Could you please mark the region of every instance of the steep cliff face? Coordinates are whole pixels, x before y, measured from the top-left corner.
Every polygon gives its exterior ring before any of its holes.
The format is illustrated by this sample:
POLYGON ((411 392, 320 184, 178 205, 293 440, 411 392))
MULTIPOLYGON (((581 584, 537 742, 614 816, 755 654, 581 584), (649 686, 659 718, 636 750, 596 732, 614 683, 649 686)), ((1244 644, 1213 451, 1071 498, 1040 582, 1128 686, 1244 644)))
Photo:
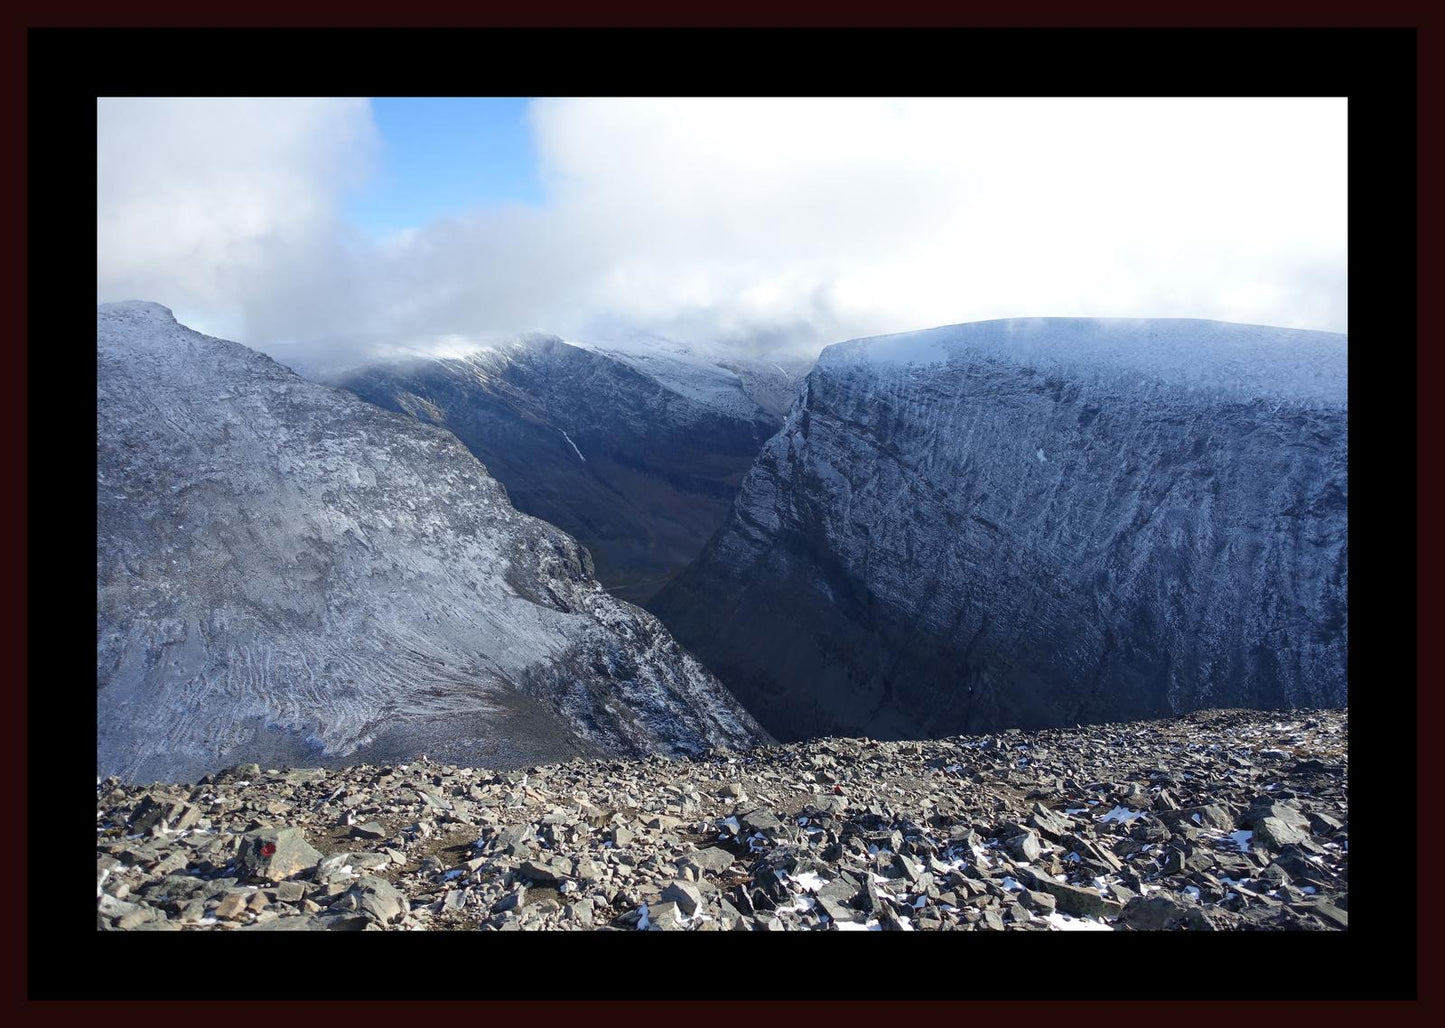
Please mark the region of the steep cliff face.
POLYGON ((373 407, 341 391, 307 382, 258 352, 185 329, 157 304, 123 303, 98 308, 98 770, 132 779, 193 777, 240 760, 274 764, 404 760, 419 754, 500 766, 599 753, 695 752, 709 745, 748 745, 760 738, 756 725, 729 694, 644 611, 609 597, 595 580, 586 551, 559 529, 513 510, 503 490, 451 433, 373 407))
POLYGON ((978 323, 834 345, 823 352, 781 431, 763 447, 725 524, 695 564, 650 604, 680 640, 724 680, 762 723, 781 738, 852 733, 897 737, 1144 717, 1215 706, 1340 706, 1346 702, 1346 338, 1340 335, 1188 320, 1031 319, 978 323))
POLYGON ((690 354, 645 346, 606 352, 538 334, 461 358, 419 360, 370 366, 334 379, 334 383, 373 403, 449 429, 487 466, 519 509, 558 525, 589 548, 600 580, 618 596, 640 604, 695 557, 723 521, 742 478, 763 443, 782 424, 777 398, 799 381, 805 368, 741 361, 738 372, 690 354))

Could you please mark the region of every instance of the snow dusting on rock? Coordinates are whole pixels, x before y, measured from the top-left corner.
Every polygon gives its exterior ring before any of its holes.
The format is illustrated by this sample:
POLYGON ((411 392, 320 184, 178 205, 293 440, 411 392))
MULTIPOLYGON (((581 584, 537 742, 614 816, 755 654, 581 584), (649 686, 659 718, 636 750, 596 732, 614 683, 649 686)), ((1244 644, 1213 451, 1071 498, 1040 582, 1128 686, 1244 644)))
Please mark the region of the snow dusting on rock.
POLYGON ((653 616, 609 596, 594 579, 588 553, 561 530, 513 510, 503 489, 451 433, 371 406, 344 392, 304 380, 260 353, 188 330, 157 304, 129 302, 98 307, 98 771, 132 780, 194 776, 240 760, 316 764, 433 756, 501 766, 580 755, 700 752, 712 744, 748 745, 762 738, 755 723, 704 668, 682 651, 653 616))
POLYGON ((1346 703, 1347 481, 1346 339, 1343 335, 1191 320, 1032 319, 978 323, 841 343, 824 350, 784 423, 749 470, 727 521, 694 564, 649 602, 675 635, 727 683, 767 728, 783 739, 856 731, 892 738, 1163 715, 1210 706, 1311 707, 1346 703))

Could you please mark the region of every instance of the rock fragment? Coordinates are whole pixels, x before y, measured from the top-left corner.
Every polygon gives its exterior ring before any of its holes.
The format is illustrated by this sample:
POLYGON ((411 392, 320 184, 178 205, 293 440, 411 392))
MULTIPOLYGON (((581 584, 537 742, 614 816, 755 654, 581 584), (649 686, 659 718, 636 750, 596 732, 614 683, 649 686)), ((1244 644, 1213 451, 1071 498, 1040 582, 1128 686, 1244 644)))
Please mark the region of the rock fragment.
POLYGON ((263 829, 251 832, 241 837, 237 868, 247 877, 279 881, 316 867, 323 855, 308 843, 302 830, 294 827, 263 829))

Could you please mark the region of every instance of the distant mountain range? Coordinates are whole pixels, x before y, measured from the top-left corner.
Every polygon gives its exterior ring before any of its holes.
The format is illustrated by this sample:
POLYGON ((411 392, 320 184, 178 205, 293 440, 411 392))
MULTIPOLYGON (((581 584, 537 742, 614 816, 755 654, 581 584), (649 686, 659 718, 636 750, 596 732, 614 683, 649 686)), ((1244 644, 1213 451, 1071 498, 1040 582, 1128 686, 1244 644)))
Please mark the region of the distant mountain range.
POLYGON ((1191 320, 1021 319, 975 323, 835 344, 812 362, 739 356, 659 339, 591 346, 533 334, 457 357, 378 362, 317 384, 253 351, 182 328, 162 306, 133 302, 98 308, 98 770, 132 779, 193 777, 241 760, 281 766, 432 758, 506 767, 579 756, 675 754, 829 735, 900 739, 1158 717, 1211 707, 1338 707, 1347 704, 1347 340, 1343 335, 1191 320))

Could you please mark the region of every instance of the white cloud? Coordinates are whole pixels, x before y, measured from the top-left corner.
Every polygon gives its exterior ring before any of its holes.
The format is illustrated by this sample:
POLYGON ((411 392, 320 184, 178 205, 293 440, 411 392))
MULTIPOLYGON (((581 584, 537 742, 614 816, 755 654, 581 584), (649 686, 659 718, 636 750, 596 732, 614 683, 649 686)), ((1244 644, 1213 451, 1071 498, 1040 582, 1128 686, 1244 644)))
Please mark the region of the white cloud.
POLYGON ((335 217, 336 197, 375 139, 365 106, 352 101, 255 101, 198 115, 193 101, 103 101, 101 111, 101 293, 118 288, 166 303, 163 289, 185 294, 189 303, 242 314, 241 340, 279 352, 282 339, 352 354, 358 346, 537 329, 579 337, 636 330, 749 345, 820 344, 855 335, 1003 316, 1192 316, 1344 331, 1346 314, 1346 101, 1342 99, 1060 99, 882 100, 728 99, 551 99, 534 102, 530 113, 549 197, 547 205, 466 212, 375 245, 347 235, 335 217))
MULTIPOLYGON (((316 265, 344 236, 337 212, 343 190, 363 182, 378 138, 366 99, 102 98, 97 101, 97 300, 155 299, 198 321, 243 330, 242 311, 270 308, 286 299, 286 283, 320 270, 316 265)), ((304 306, 295 313, 304 320, 310 312, 304 306)))

